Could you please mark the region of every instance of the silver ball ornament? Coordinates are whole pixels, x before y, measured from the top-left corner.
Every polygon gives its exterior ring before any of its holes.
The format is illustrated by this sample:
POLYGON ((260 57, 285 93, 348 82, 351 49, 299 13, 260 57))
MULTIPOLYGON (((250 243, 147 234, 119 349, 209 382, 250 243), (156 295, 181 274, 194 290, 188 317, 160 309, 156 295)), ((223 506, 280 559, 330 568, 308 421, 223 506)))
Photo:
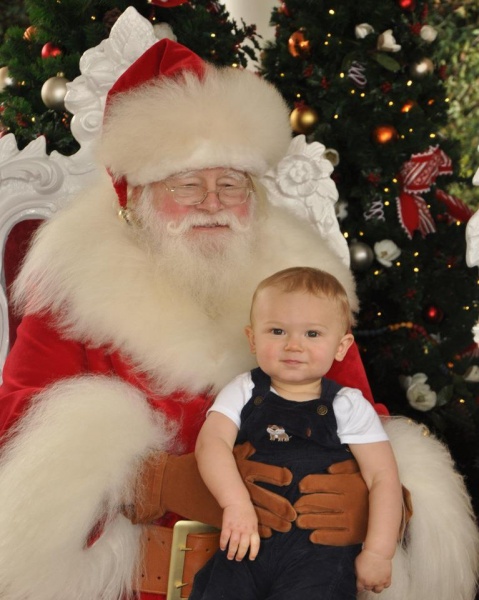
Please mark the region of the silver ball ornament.
POLYGON ((360 242, 352 242, 349 247, 351 266, 352 270, 359 272, 366 271, 371 265, 374 259, 374 253, 372 249, 367 244, 360 242))
POLYGON ((41 96, 43 101, 47 108, 53 109, 59 111, 65 110, 64 100, 67 92, 66 84, 70 81, 61 75, 57 75, 48 79, 43 85, 41 91, 41 96))

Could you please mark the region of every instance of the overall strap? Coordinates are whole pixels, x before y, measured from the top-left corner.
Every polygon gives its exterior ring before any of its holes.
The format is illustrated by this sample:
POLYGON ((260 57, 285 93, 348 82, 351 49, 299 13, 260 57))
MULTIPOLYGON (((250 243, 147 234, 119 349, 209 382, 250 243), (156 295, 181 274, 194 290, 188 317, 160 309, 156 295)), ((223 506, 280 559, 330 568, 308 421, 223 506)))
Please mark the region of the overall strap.
POLYGON ((332 403, 332 402, 337 394, 343 387, 342 385, 331 379, 323 377, 322 380, 321 398, 319 399, 323 402, 328 402, 332 403))
MULTIPOLYGON (((252 414, 256 406, 260 405, 265 397, 270 392, 270 377, 259 368, 251 370, 251 376, 254 386, 252 391, 250 400, 246 403, 241 412, 241 422, 244 423, 247 418, 252 414)), ((241 429, 237 441, 241 438, 241 429)))
POLYGON ((259 396, 263 397, 270 391, 271 381, 270 376, 263 372, 261 368, 257 367, 251 371, 251 375, 254 386, 252 393, 252 398, 259 396))

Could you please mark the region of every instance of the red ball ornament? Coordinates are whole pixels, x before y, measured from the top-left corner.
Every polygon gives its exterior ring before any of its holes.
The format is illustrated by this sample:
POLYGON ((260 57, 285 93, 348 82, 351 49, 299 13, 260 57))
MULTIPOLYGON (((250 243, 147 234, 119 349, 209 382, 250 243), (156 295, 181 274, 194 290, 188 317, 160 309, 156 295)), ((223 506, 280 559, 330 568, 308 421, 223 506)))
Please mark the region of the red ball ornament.
POLYGON ((416 6, 416 1, 414 0, 398 0, 398 4, 402 9, 411 11, 415 10, 416 6))
POLYGON ((380 125, 375 127, 372 133, 372 137, 374 141, 378 144, 383 145, 396 141, 398 133, 395 127, 391 125, 380 125))
POLYGON ((293 57, 298 58, 305 58, 309 56, 310 52, 310 42, 306 38, 304 31, 304 29, 300 29, 291 35, 288 41, 288 50, 293 57))
POLYGON ((434 304, 429 304, 424 308, 423 313, 423 317, 425 321, 431 324, 438 324, 442 322, 444 318, 444 313, 441 308, 434 304))
POLYGON ((57 46, 50 42, 48 42, 42 47, 41 54, 42 58, 44 59, 61 55, 62 53, 61 49, 57 46))

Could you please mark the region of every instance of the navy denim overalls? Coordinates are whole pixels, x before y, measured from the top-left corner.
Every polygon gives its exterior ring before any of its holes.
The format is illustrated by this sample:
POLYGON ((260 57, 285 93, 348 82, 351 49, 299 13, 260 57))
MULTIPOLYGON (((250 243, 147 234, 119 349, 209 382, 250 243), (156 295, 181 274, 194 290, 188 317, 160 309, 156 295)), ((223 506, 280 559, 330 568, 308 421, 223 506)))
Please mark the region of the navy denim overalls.
MULTIPOLYGON (((298 529, 294 524, 289 533, 273 533, 272 537, 261 541, 260 553, 254 562, 245 557, 241 562, 227 560, 225 552, 219 551, 196 576, 190 600, 293 600, 311 597, 317 600, 353 600, 357 597, 353 561, 361 549, 360 545, 341 547, 316 545, 309 541, 310 531, 298 529)), ((293 481, 289 486, 281 487, 263 484, 267 488, 286 497, 293 503, 299 498, 298 483, 307 474, 324 472, 331 464, 352 458, 347 446, 341 443, 337 434, 337 424, 331 403, 342 386, 323 377, 321 398, 303 402, 285 400, 270 390, 270 377, 258 368, 252 371, 254 386, 252 397, 243 408, 237 442, 250 441, 257 451, 249 460, 288 467, 293 472, 293 481)))

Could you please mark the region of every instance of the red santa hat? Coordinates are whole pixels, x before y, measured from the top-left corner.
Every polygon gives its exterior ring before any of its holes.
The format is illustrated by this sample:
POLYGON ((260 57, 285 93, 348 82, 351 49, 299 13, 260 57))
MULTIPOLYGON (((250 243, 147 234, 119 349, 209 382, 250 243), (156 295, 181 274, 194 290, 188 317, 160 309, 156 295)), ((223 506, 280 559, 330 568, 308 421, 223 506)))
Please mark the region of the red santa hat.
POLYGON ((259 177, 283 157, 290 142, 289 109, 276 88, 256 75, 246 70, 214 67, 180 44, 164 38, 156 43, 128 68, 112 87, 107 97, 99 157, 111 175, 122 206, 126 206, 126 185, 142 185, 161 180, 173 174, 187 170, 224 166, 244 171, 259 177))

